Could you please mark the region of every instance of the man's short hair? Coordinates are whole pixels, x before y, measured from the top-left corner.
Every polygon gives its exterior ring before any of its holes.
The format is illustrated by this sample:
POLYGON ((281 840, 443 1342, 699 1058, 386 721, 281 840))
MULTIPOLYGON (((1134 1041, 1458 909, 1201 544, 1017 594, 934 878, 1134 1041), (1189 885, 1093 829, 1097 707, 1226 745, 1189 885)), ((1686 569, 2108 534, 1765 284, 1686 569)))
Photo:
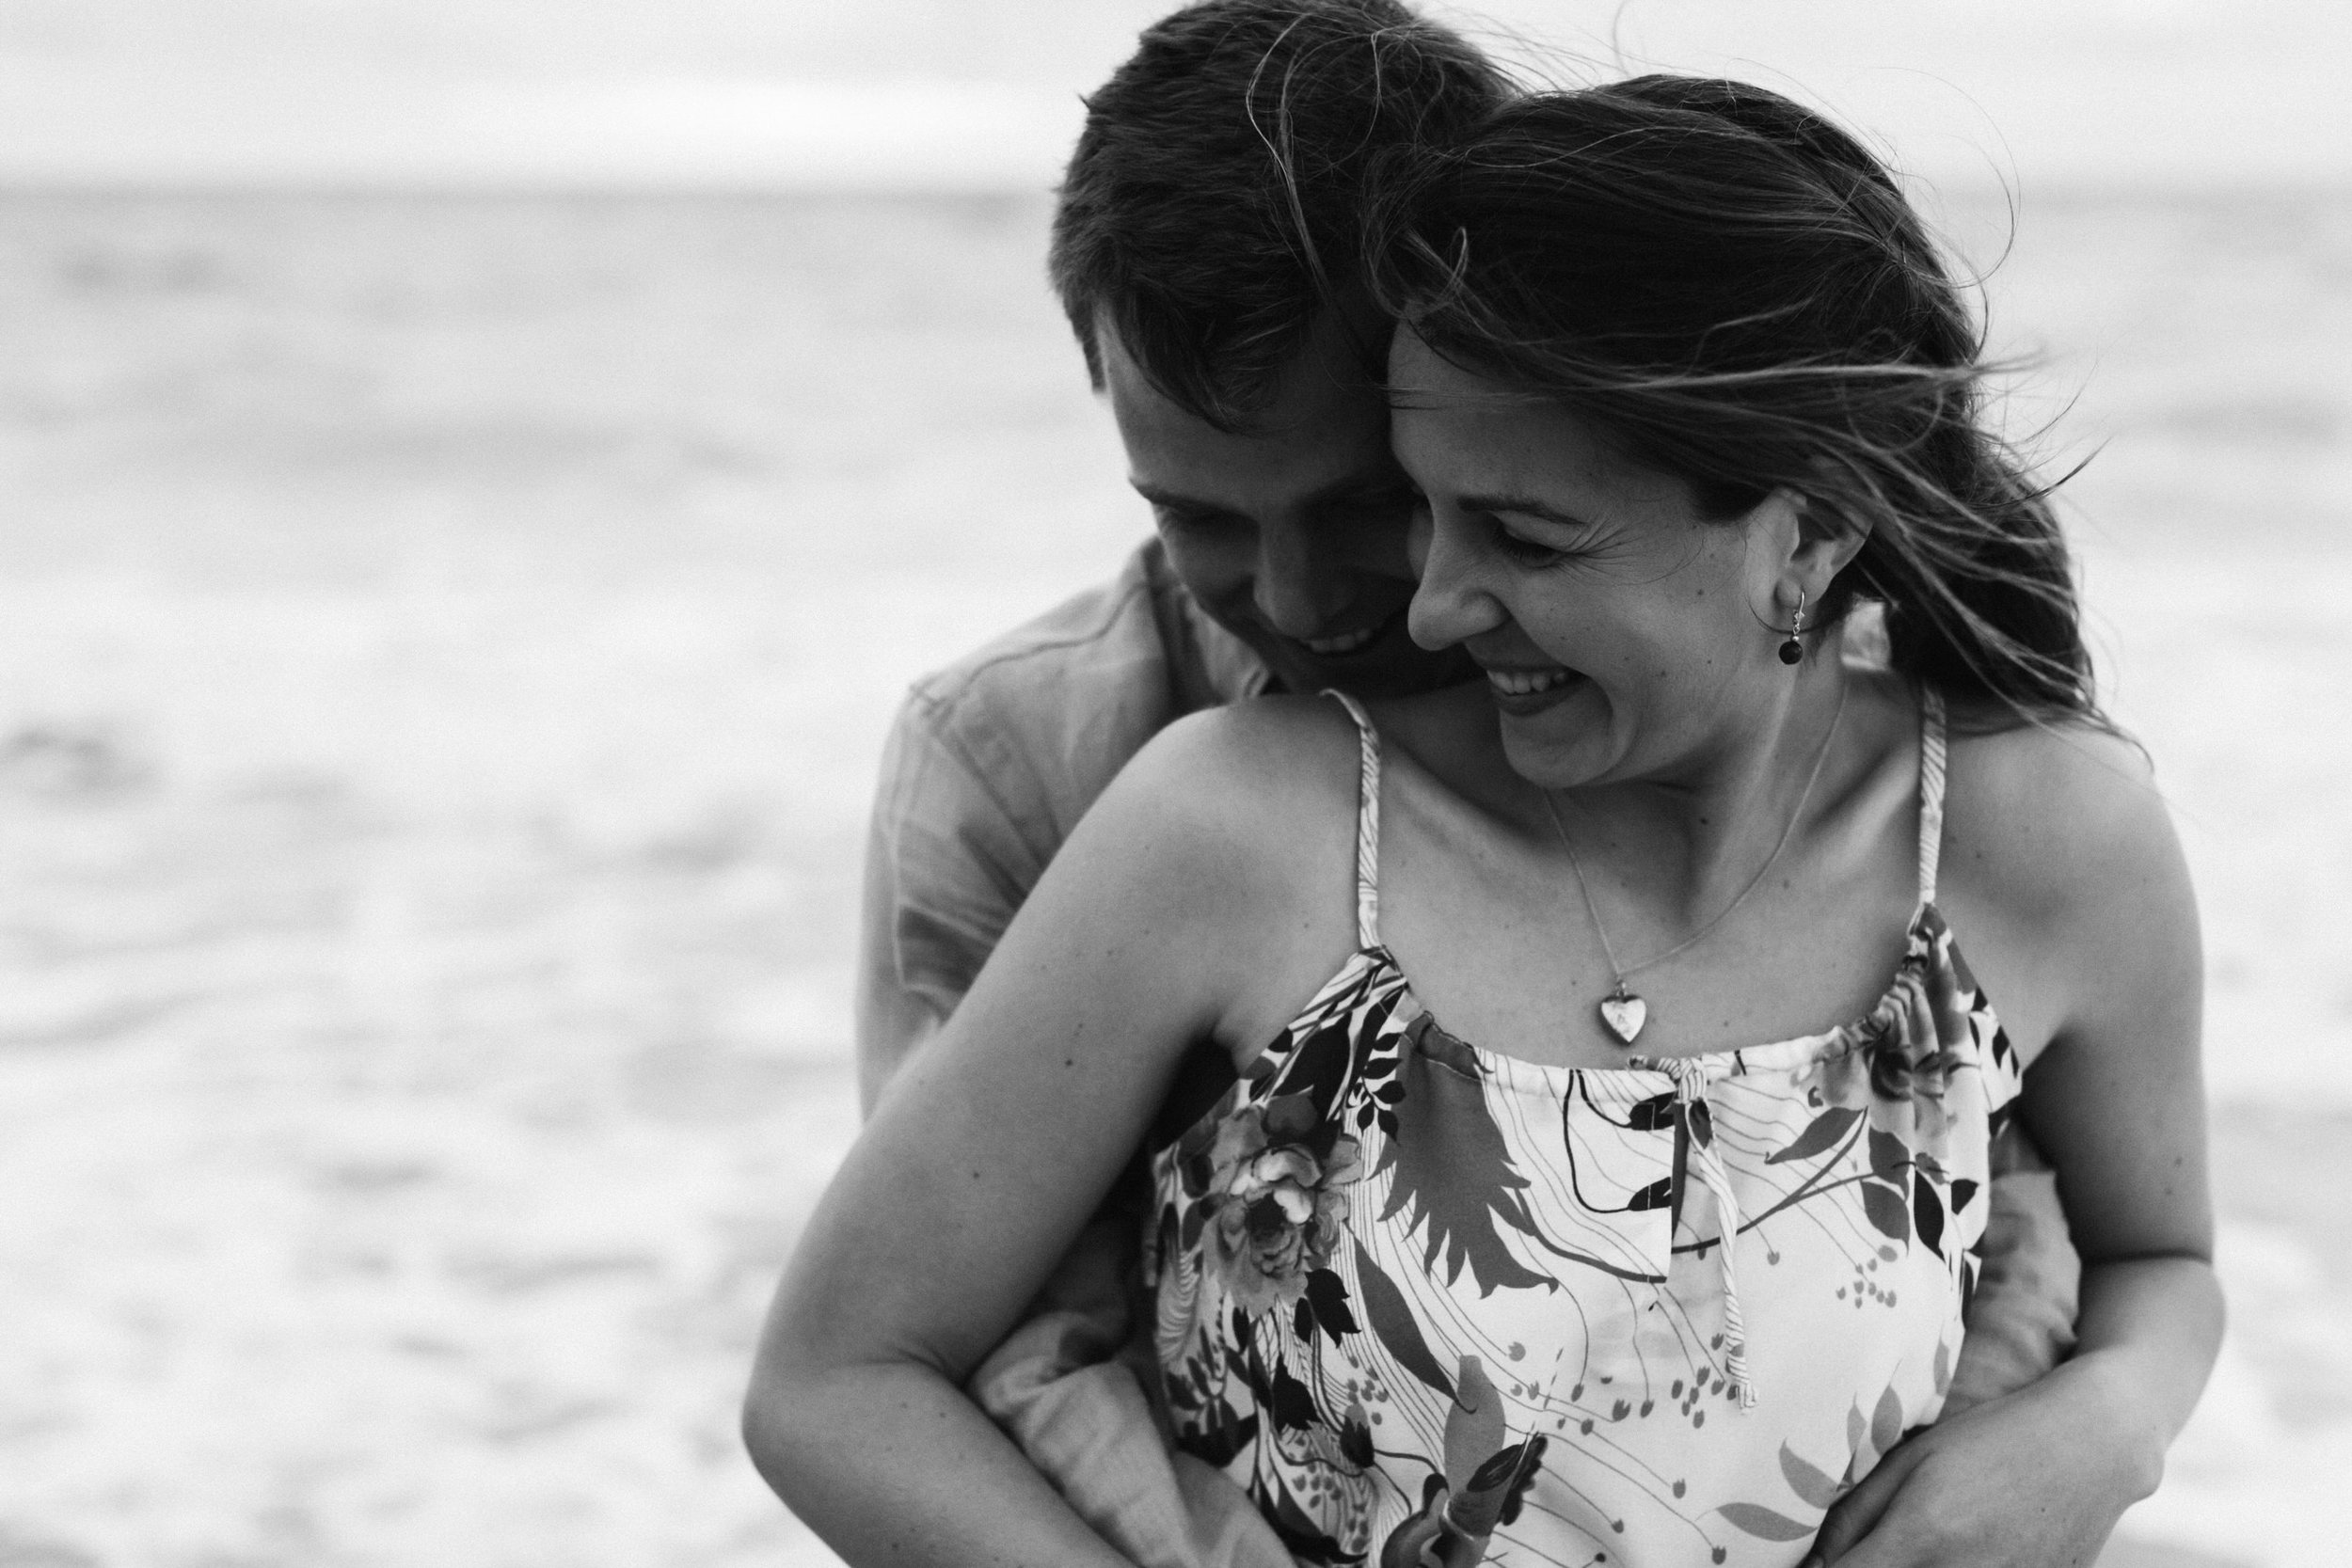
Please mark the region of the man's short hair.
POLYGON ((1504 98, 1504 78, 1471 43, 1392 0, 1208 0, 1173 13, 1142 33, 1137 50, 1087 103, 1088 119, 1061 186, 1050 253, 1050 273, 1099 389, 1104 381, 1097 326, 1107 325, 1156 390, 1217 428, 1240 431, 1263 405, 1275 372, 1300 349, 1316 318, 1359 281, 1367 172, 1391 150, 1455 134, 1504 98))

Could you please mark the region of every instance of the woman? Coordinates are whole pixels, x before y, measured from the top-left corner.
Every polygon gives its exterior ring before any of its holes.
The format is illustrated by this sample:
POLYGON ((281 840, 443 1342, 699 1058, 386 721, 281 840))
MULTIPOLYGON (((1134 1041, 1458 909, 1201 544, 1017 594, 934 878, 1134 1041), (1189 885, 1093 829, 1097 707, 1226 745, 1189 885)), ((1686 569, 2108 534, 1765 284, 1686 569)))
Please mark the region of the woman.
POLYGON ((959 1390, 1139 1146, 1150 1153, 1160 1369, 1178 1447, 1224 1468, 1300 1560, 1796 1563, 1830 1504, 1942 1404, 1958 1348, 1992 1138, 2018 1115, 2054 1159, 2085 1266, 2078 1355, 2051 1378, 2143 1430, 2175 1432, 2201 1387, 2218 1334, 2198 1096, 2196 918, 2175 844, 2137 754, 2099 719, 2054 519, 1978 421, 1978 341, 1914 214, 1852 139, 1781 99, 1733 84, 1652 79, 1521 102, 1393 179, 1380 281, 1397 316, 1395 447, 1431 508, 1416 639, 1468 649, 1488 684, 1378 706, 1291 698, 1187 720, 1147 749, 1063 848, 948 1029, 882 1107, 809 1226, 771 1317, 750 1417, 770 1479, 852 1561, 1119 1561, 959 1390), (1887 662, 1849 666, 1834 629, 1860 602, 1883 607, 1887 662))

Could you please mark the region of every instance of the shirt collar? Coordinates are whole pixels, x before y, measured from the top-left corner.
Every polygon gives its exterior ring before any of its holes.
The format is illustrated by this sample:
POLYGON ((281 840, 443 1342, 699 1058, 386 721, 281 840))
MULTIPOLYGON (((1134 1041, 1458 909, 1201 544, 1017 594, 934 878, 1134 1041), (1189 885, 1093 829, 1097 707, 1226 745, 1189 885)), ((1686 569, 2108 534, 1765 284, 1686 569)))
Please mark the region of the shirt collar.
POLYGON ((1216 622, 1197 603, 1168 562, 1162 544, 1155 536, 1138 553, 1152 596, 1169 662, 1169 679, 1180 711, 1189 712, 1261 694, 1274 688, 1272 671, 1253 649, 1216 622))

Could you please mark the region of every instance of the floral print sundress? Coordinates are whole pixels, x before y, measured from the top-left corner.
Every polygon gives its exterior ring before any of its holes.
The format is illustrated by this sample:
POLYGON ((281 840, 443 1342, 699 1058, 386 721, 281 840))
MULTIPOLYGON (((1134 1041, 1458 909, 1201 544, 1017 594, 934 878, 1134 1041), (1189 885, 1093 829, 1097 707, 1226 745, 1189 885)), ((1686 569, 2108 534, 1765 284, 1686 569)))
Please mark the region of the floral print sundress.
POLYGON ((1178 1446, 1237 1481, 1300 1563, 1459 1568, 1471 1564, 1794 1565, 1805 1554, 1827 1508, 1908 1430, 1936 1418, 1957 1360, 1986 1212, 1989 1146, 2020 1090, 2023 1068, 1933 904, 1946 762, 1942 705, 1931 689, 1922 694, 1918 901, 1898 974, 1869 1015, 1822 1034, 1751 1048, 1591 1069, 1534 1065, 1454 1038, 1420 1004, 1376 931, 1380 744, 1362 709, 1343 697, 1362 736, 1358 867, 1359 951, 1246 1071, 1196 1058, 1152 1138, 1147 1272, 1156 1308, 1156 1351, 1178 1446))

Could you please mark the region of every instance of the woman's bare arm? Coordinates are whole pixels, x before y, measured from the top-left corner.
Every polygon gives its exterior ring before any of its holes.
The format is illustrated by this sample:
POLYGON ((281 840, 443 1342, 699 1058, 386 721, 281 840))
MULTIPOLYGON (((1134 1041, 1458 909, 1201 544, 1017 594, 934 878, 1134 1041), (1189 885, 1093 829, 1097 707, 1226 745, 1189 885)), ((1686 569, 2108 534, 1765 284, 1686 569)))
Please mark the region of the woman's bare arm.
POLYGON ((2151 1441, 2143 1480, 2153 1491, 2161 1470, 2161 1455, 2193 1411, 2217 1352, 2223 1309, 2212 1266, 2214 1226, 2209 1188, 2201 1060, 2202 957, 2193 893, 2172 825, 2137 753, 2109 740, 2098 754, 2107 767, 2081 768, 2090 800, 2074 829, 2087 843, 2067 959, 2074 995, 2067 1020, 2027 1076, 2024 1111, 2030 1129, 2058 1169, 2060 1195, 2084 1264, 2078 1350, 2067 1367, 2076 1378, 2104 1377, 2134 1411, 2122 1429, 2151 1441))
POLYGON ((2193 895, 2169 819, 2137 752, 2106 736, 2027 731, 1955 747, 1945 869, 1947 912, 1994 1002, 2021 1037, 2050 1039, 2027 1075, 2023 1111, 2034 1138, 2050 1156, 2084 1268, 2076 1354, 2034 1384, 1940 1424, 1901 1447, 1835 1510, 1817 1545, 1818 1560, 1845 1568, 2053 1568, 2092 1561, 2123 1508, 2155 1488, 2166 1449, 2188 1418, 2217 1352, 2222 1308, 2212 1257, 2201 1064, 2201 962, 2193 895))
MULTIPOLYGON (((1172 729, 1136 760, 1066 843, 947 1027, 907 1064, 812 1217, 771 1309, 746 1408, 746 1441, 770 1484, 846 1559, 854 1564, 1110 1564, 1121 1560, 1078 1519, 961 1389, 969 1371, 1001 1338, 1141 1142, 1184 1051, 1204 1037, 1230 1041, 1264 1025, 1266 992, 1346 947, 1345 855, 1351 815, 1336 792, 1291 787, 1265 761, 1264 717, 1218 714, 1172 729), (1330 883, 1330 919, 1284 920, 1287 899, 1299 884, 1330 883)), ((1353 784, 1346 752, 1333 750, 1333 780, 1353 784)))
POLYGON ((1829 1514, 1813 1560, 1844 1568, 2070 1568, 2094 1560, 2122 1511, 2158 1486, 2167 1449, 2190 1416, 2220 1344, 2220 1287, 2214 1275, 2214 1215, 2206 1190, 2200 942, 2195 898, 2168 813, 2136 749, 2090 731, 2016 731, 1954 746, 1946 853, 1946 911, 2002 1017, 2021 1040, 2050 1039, 2026 1078, 2026 1122, 2052 1161, 2084 1266, 2078 1352, 2043 1379, 1946 1421, 1901 1446, 1829 1514))

